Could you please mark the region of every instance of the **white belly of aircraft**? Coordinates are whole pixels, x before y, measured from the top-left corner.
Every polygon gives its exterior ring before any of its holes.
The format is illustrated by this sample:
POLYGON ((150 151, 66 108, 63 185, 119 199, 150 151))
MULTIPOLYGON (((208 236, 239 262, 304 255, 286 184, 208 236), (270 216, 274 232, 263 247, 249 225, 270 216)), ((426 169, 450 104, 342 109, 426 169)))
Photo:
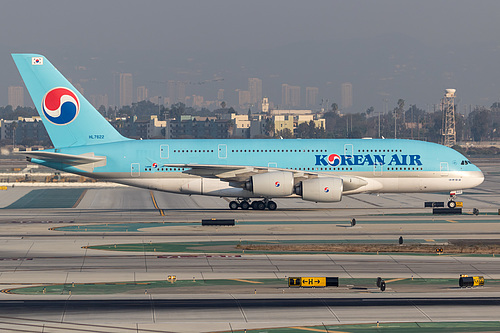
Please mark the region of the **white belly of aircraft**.
POLYGON ((230 186, 229 183, 218 180, 220 179, 200 178, 191 177, 189 178, 140 178, 112 179, 111 181, 132 186, 173 193, 190 194, 195 194, 228 197, 253 197, 252 193, 247 191, 242 188, 238 188, 230 186))
MULTIPOLYGON (((422 177, 423 175, 419 177, 381 177, 371 178, 359 177, 366 180, 366 185, 360 187, 354 190, 346 190, 342 193, 346 195, 364 193, 407 193, 430 192, 451 191, 469 188, 476 186, 482 182, 483 178, 482 174, 475 175, 469 173, 456 172, 446 176, 435 173, 429 173, 422 177)), ((178 176, 174 178, 144 178, 140 177, 136 178, 131 178, 109 179, 108 180, 123 184, 155 190, 183 194, 194 194, 227 197, 238 197, 247 198, 256 197, 253 193, 241 188, 232 186, 227 182, 211 178, 191 177, 181 178, 178 176)))

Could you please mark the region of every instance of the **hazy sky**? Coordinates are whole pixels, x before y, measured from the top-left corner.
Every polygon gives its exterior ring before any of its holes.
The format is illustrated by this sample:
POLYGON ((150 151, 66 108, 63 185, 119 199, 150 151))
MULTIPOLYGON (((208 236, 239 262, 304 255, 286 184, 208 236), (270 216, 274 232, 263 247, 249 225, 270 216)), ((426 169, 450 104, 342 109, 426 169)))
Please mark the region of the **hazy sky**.
POLYGON ((281 83, 300 85, 304 96, 306 86, 320 87, 320 97, 340 102, 340 83, 352 82, 356 112, 373 105, 378 110, 382 109, 382 99, 387 98, 392 106, 399 97, 423 107, 439 101, 445 88, 456 88, 462 103, 490 105, 500 98, 499 68, 500 38, 500 1, 432 0, 407 1, 397 0, 338 1, 254 0, 250 1, 218 0, 211 1, 93 0, 78 1, 62 0, 25 1, 21 0, 0 0, 0 105, 7 105, 7 86, 22 84, 10 55, 14 52, 35 52, 45 54, 71 81, 81 83, 87 94, 113 93, 113 72, 131 72, 134 76, 134 86, 147 85, 151 95, 164 94, 164 89, 153 81, 182 80, 202 81, 224 76, 224 81, 189 87, 187 93, 204 95, 206 99, 215 99, 217 89, 224 88, 228 102, 235 103, 236 89, 247 89, 247 77, 260 77, 263 81, 263 92, 276 103, 281 103, 281 83))

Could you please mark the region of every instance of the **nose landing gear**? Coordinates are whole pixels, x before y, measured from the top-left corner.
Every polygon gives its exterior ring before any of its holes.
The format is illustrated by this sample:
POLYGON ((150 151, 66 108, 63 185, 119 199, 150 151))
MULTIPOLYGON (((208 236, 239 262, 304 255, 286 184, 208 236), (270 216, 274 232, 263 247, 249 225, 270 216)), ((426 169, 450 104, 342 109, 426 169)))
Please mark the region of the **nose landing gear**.
POLYGON ((462 194, 462 193, 461 189, 460 191, 451 191, 450 194, 447 205, 449 209, 450 208, 456 208, 457 204, 456 201, 456 197, 458 194, 462 194))

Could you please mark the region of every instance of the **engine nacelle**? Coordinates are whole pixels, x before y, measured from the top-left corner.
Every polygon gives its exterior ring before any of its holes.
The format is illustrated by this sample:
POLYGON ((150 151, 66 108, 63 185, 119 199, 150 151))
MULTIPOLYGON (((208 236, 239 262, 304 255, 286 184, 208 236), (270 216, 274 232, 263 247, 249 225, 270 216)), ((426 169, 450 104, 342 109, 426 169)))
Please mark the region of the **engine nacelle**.
POLYGON ((323 177, 314 178, 302 181, 295 189, 295 194, 302 196, 303 200, 318 202, 337 202, 341 201, 342 197, 343 187, 343 181, 341 178, 323 177))
POLYGON ((270 172, 259 174, 252 176, 250 180, 245 184, 245 189, 252 192, 256 195, 266 197, 273 197, 288 196, 294 193, 294 178, 293 173, 289 172, 284 172, 278 171, 276 172, 270 172))

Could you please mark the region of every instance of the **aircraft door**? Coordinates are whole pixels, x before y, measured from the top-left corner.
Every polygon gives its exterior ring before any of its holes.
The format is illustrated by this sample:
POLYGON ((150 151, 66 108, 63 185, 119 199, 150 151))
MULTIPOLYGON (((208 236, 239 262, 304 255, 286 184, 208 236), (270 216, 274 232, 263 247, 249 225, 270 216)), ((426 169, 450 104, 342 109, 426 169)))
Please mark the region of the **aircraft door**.
POLYGON ((160 145, 160 158, 163 159, 168 159, 169 157, 169 145, 160 145))
POLYGON ((140 164, 138 163, 131 163, 131 176, 134 177, 139 177, 140 175, 140 164))
POLYGON ((352 158, 353 156, 353 144, 345 144, 344 147, 344 154, 346 157, 347 158, 352 158))
POLYGON ((219 144, 218 147, 218 157, 219 159, 223 159, 227 158, 227 145, 225 144, 219 144))
POLYGON ((449 169, 448 162, 441 162, 440 164, 440 168, 441 176, 448 176, 449 172, 449 169))
POLYGON ((375 162, 374 164, 374 168, 373 172, 374 176, 381 176, 382 174, 383 168, 383 164, 382 164, 379 162, 375 162))

